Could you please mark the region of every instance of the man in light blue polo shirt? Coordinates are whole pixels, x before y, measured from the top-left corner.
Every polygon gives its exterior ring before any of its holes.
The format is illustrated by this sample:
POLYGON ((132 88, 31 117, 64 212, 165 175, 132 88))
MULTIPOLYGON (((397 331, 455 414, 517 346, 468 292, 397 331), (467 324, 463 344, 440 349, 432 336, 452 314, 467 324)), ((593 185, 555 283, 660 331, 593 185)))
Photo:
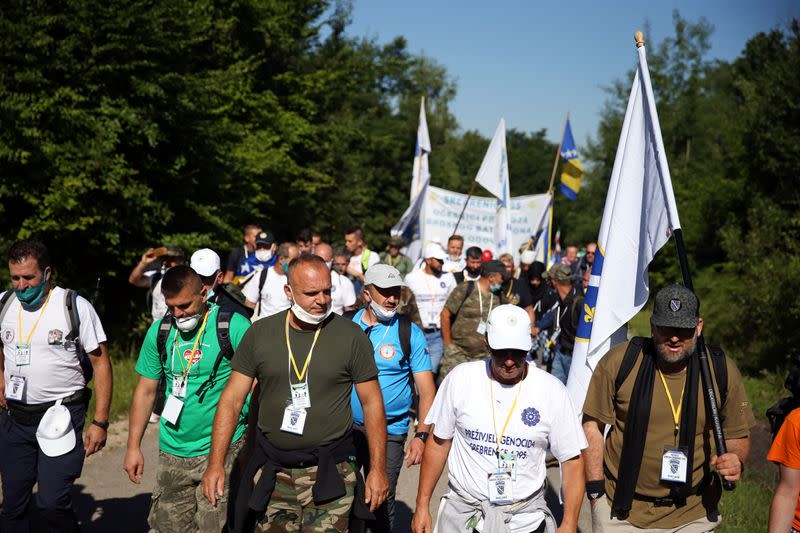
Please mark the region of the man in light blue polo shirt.
MULTIPOLYGON (((387 472, 389 480, 389 495, 383 505, 375 511, 376 520, 366 525, 372 533, 391 533, 394 517, 395 489, 404 458, 408 467, 420 463, 428 433, 428 425, 420 423, 414 436, 406 450, 405 443, 409 428, 409 411, 412 405, 413 385, 417 388, 419 395, 419 420, 424 420, 435 396, 435 388, 430 357, 423 332, 407 318, 396 313, 404 283, 398 269, 386 264, 378 264, 370 267, 365 274, 364 300, 369 305, 352 318, 368 335, 374 347, 374 355, 387 418, 387 472)), ((366 475, 369 471, 369 452, 364 431, 364 416, 358 397, 353 393, 351 401, 356 432, 357 461, 365 470, 366 475)))

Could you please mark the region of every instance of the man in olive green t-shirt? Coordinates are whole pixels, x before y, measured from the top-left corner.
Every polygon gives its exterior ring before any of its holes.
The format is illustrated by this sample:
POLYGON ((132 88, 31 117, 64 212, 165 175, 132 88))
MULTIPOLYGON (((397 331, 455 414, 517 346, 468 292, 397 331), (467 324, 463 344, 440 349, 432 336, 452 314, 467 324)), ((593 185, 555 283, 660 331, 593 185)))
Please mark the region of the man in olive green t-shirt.
POLYGON ((488 358, 489 354, 485 339, 486 326, 489 313, 501 303, 498 294, 504 279, 505 267, 500 261, 494 260, 482 264, 481 276, 478 280, 461 283, 451 292, 441 313, 441 325, 444 350, 436 383, 441 383, 446 375, 460 363, 488 358))
POLYGON ((385 458, 386 442, 385 416, 372 345, 357 325, 331 312, 331 276, 325 263, 319 256, 301 255, 289 264, 286 295, 293 305, 290 309, 254 323, 239 346, 232 362, 233 373, 221 397, 214 422, 211 456, 203 481, 203 492, 213 505, 222 491, 226 477, 223 461, 237 418, 254 381, 258 381, 258 428, 254 440, 254 452, 246 468, 236 503, 231 531, 306 531, 346 531, 356 488, 356 473, 350 457, 356 455, 352 440, 353 419, 349 396, 354 387, 364 409, 372 468, 367 476, 364 499, 373 512, 384 500, 388 492, 385 458), (260 469, 259 483, 254 489, 252 480, 260 469), (248 492, 262 489, 254 499, 248 492), (250 507, 252 500, 265 508, 250 507))
MULTIPOLYGON (((194 531, 218 533, 226 522, 225 506, 212 507, 198 489, 211 446, 211 426, 219 397, 231 373, 229 359, 223 356, 215 368, 221 349, 217 333, 220 307, 206 302, 206 291, 199 276, 189 266, 181 265, 168 270, 162 279, 161 287, 170 314, 163 319, 170 326, 160 353, 158 343, 159 328, 163 321, 157 321, 148 329, 135 369, 140 375, 131 405, 128 444, 124 466, 132 482, 140 484, 144 463, 140 445, 155 398, 159 380, 165 375, 167 401, 160 420, 159 443, 160 452, 148 523, 156 531, 194 531)), ((230 348, 236 349, 250 324, 249 320, 237 313, 225 313, 223 319, 229 320, 230 348)), ((246 425, 246 412, 236 420, 233 444, 227 454, 225 466, 229 472, 240 448, 246 425)))
POLYGON ((614 348, 601 359, 592 376, 583 407, 583 424, 589 446, 584 452, 587 494, 591 503, 593 529, 596 533, 608 531, 631 532, 653 529, 661 532, 702 533, 714 530, 719 523, 718 503, 721 495, 720 476, 729 481, 738 481, 750 450, 749 432, 755 423, 739 372, 733 362, 720 354, 709 358, 728 453, 717 456, 712 454, 713 438, 704 400, 695 346, 703 325, 696 296, 682 285, 672 284, 657 292, 651 322, 652 338, 638 337, 614 348), (617 390, 616 381, 630 345, 636 358, 627 376, 617 390), (716 367, 727 374, 724 394, 719 390, 716 367), (603 436, 606 425, 612 428, 605 442, 603 436), (649 406, 641 403, 651 397, 649 406))

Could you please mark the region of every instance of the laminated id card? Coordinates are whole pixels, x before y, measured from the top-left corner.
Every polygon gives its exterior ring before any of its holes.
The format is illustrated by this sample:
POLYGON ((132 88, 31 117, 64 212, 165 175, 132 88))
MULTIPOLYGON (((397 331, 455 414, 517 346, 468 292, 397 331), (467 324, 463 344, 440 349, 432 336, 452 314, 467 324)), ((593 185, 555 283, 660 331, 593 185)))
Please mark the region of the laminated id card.
POLYGON ((26 378, 24 376, 16 375, 11 375, 8 386, 6 390, 6 398, 17 401, 22 401, 26 382, 26 378))
POLYGON ((29 365, 31 355, 30 344, 17 344, 15 348, 15 365, 20 366, 29 365))
POLYGON ((513 502, 513 483, 510 472, 506 470, 498 470, 489 475, 488 484, 488 492, 490 502, 496 504, 507 504, 513 502))
POLYGON ((178 398, 171 393, 167 398, 161 416, 164 419, 174 425, 177 424, 178 419, 182 410, 184 403, 178 398))
POLYGON ((307 413, 304 408, 296 408, 290 405, 285 408, 282 424, 280 430, 302 436, 306 419, 307 413))
POLYGON ((476 331, 479 335, 483 335, 486 333, 487 329, 487 325, 486 321, 482 320, 481 320, 478 325, 476 329, 476 331))
POLYGON ((307 409, 311 407, 309 387, 307 383, 299 383, 297 384, 291 384, 291 398, 292 406, 297 409, 307 409))
POLYGON ((687 479, 687 471, 688 461, 685 448, 677 448, 665 446, 662 457, 661 476, 662 481, 685 483, 687 479))
POLYGON ((187 381, 183 379, 183 376, 174 376, 173 379, 172 395, 178 398, 185 398, 186 394, 187 385, 187 381))

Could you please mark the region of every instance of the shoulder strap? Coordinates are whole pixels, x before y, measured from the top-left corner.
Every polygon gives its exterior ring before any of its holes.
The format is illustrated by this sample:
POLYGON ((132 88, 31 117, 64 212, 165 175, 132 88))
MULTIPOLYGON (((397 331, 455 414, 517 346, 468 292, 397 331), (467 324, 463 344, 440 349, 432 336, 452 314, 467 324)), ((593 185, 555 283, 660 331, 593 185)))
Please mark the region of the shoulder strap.
POLYGON ((172 326, 172 315, 165 315, 159 322, 156 342, 158 351, 162 364, 166 362, 167 356, 167 350, 166 348, 169 332, 172 326))
POLYGON ((369 267, 369 259, 371 252, 370 250, 365 248, 362 252, 361 262, 362 270, 365 273, 369 267))
POLYGON ((640 353, 648 340, 647 338, 638 336, 632 338, 629 343, 624 355, 615 380, 615 391, 618 391, 629 375, 633 368, 640 353))
MULTIPOLYGON (((261 270, 258 287, 259 289, 259 296, 261 292, 261 290, 262 290, 266 280, 267 279, 268 271, 267 269, 272 267, 266 267, 261 270)), ((260 295, 259 298, 260 300, 260 295)))
POLYGON ((411 319, 406 315, 398 314, 398 331, 400 346, 403 353, 400 363, 402 367, 403 361, 408 361, 410 366, 410 361, 412 348, 411 345, 411 319))
POLYGON ((469 280, 466 284, 465 295, 463 299, 459 305, 454 315, 457 315, 461 308, 474 290, 475 286, 475 281, 469 280))
POLYGON ((216 327, 216 331, 218 342, 220 349, 208 379, 199 387, 196 395, 202 399, 206 391, 215 384, 217 373, 223 358, 230 360, 233 356, 234 351, 230 339, 230 324, 233 312, 219 308, 217 315, 216 327))
POLYGON ((65 341, 74 341, 76 348, 76 353, 87 385, 93 378, 93 366, 80 340, 80 316, 78 310, 77 301, 78 295, 77 291, 70 289, 66 289, 65 294, 65 312, 69 330, 65 337, 65 341))
POLYGON ((12 289, 8 289, 3 295, 0 299, 0 324, 1 324, 12 302, 12 297, 15 298, 15 293, 12 289))
POLYGON ((711 356, 712 363, 714 367, 714 373, 719 391, 720 395, 720 409, 725 403, 727 398, 728 386, 728 375, 726 357, 725 353, 720 347, 708 345, 711 356))

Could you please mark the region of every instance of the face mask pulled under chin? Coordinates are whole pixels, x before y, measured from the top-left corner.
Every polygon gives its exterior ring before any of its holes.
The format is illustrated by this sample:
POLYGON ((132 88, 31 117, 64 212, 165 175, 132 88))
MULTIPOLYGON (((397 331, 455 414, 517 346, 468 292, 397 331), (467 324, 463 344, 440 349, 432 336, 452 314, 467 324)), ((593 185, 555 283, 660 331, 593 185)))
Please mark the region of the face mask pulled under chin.
POLYGON ((396 309, 389 310, 378 304, 373 300, 370 303, 370 307, 378 320, 382 322, 387 322, 394 318, 397 312, 396 309))
MULTIPOLYGON (((318 315, 313 314, 303 309, 294 299, 293 291, 292 296, 293 303, 291 310, 297 319, 307 324, 316 325, 321 323, 332 313, 332 307, 331 303, 328 303, 325 313, 318 315)), ((291 286, 289 291, 292 291, 291 286)))

